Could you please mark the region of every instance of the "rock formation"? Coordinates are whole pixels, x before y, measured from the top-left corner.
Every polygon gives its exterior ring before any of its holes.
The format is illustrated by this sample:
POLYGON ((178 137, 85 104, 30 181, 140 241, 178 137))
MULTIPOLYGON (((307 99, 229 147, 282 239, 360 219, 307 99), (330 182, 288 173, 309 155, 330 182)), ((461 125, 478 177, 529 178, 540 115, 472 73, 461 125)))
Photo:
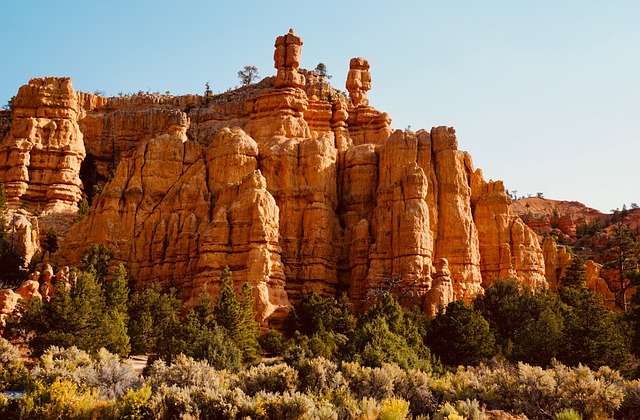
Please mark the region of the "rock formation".
POLYGON ((21 87, 13 102, 13 119, 8 133, 0 145, 0 182, 4 182, 8 199, 12 208, 17 209, 22 203, 40 207, 42 211, 49 212, 77 211, 77 205, 82 195, 82 184, 79 177, 80 165, 85 156, 83 138, 77 122, 81 110, 78 105, 77 96, 69 78, 32 79, 29 84, 21 87))
POLYGON ((448 262, 446 258, 441 258, 436 265, 431 289, 427 292, 423 309, 428 316, 435 316, 439 310, 444 309, 451 302, 455 300, 455 295, 451 278, 451 273, 448 267, 448 262))
POLYGON ((502 182, 485 181, 467 153, 459 150, 454 128, 441 127, 415 132, 392 131, 389 115, 370 106, 365 95, 371 87, 370 63, 360 57, 351 60, 347 83, 350 99, 313 72, 299 68, 302 40, 291 31, 275 41, 275 77, 214 97, 145 95, 109 98, 73 92, 68 79, 36 79, 18 93, 19 101, 13 124, 0 149, 0 175, 11 188, 14 205, 37 200, 45 206, 73 206, 80 197, 78 170, 87 148, 103 180, 113 173, 83 220, 61 234, 65 242, 56 256, 60 264, 77 265, 83 250, 93 243, 106 244, 115 251, 115 262, 122 262, 139 283, 176 281, 183 301, 193 303, 203 289, 217 294, 220 273, 228 264, 237 288, 246 280, 253 288, 259 320, 266 326, 280 323, 291 305, 312 291, 327 296, 346 291, 356 307, 366 306, 382 293, 393 292, 407 304, 417 304, 430 313, 456 298, 471 299, 497 278, 512 277, 531 288, 544 284, 545 267, 537 237, 511 210, 502 182), (47 149, 47 165, 30 165, 44 137, 53 145, 47 149), (62 179, 38 175, 56 166, 68 172, 62 179), (21 118, 36 128, 20 135, 21 118))

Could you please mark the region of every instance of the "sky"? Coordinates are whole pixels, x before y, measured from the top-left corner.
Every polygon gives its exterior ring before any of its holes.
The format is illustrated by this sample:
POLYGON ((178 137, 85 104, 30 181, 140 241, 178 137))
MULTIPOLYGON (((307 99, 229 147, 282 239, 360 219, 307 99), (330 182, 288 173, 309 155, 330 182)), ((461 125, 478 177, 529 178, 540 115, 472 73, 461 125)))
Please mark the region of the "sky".
POLYGON ((293 28, 303 40, 301 67, 312 69, 320 62, 325 63, 333 86, 344 91, 350 58, 363 57, 370 61, 373 86, 368 96, 371 105, 391 115, 393 128, 416 130, 444 125, 455 127, 460 149, 469 151, 476 167, 481 168, 486 179, 502 179, 508 189, 520 196, 541 192, 547 198, 578 201, 605 212, 640 201, 640 2, 636 0, 575 0, 433 1, 328 0, 316 2, 248 0, 242 1, 80 0, 0 0, 0 37, 3 46, 0 61, 0 104, 5 104, 31 77, 70 76, 77 91, 101 91, 110 96, 142 90, 174 94, 203 93, 207 81, 214 92, 223 92, 240 84, 236 73, 246 65, 255 65, 263 77, 273 75, 273 45, 276 37, 293 28))

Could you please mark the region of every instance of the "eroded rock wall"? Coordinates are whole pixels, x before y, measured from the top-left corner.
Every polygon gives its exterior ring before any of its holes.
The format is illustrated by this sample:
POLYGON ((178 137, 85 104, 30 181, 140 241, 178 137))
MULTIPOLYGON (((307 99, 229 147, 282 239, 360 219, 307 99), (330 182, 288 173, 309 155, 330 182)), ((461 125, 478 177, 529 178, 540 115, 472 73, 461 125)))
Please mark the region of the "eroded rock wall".
POLYGON ((292 304, 311 291, 327 296, 347 291, 356 307, 366 306, 389 290, 407 304, 418 304, 429 313, 457 298, 471 299, 496 279, 512 277, 532 288, 544 283, 545 265, 537 238, 511 210, 501 182, 485 181, 467 153, 459 150, 454 129, 441 127, 415 132, 392 131, 388 115, 370 106, 365 95, 371 86, 369 63, 360 58, 352 60, 347 85, 351 98, 332 88, 322 76, 298 68, 302 42, 292 31, 276 41, 276 77, 223 95, 171 97, 152 95, 112 98, 75 93, 65 79, 48 82, 46 90, 39 81, 24 92, 39 90, 37 104, 13 117, 26 119, 34 128, 25 136, 13 127, 3 142, 0 165, 16 200, 47 196, 43 191, 60 190, 56 182, 33 183, 28 163, 23 144, 39 144, 58 135, 37 118, 63 119, 75 135, 62 138, 70 145, 52 156, 65 160, 74 159, 67 189, 76 188, 67 205, 74 205, 81 195, 77 175, 84 148, 90 149, 103 175, 116 168, 84 219, 70 229, 58 254, 60 264, 77 265, 82 251, 94 242, 109 245, 139 283, 176 281, 183 300, 193 303, 203 288, 216 295, 221 271, 228 265, 238 288, 245 280, 253 287, 259 319, 265 325, 278 325, 292 304), (41 107, 65 111, 35 118, 41 107))

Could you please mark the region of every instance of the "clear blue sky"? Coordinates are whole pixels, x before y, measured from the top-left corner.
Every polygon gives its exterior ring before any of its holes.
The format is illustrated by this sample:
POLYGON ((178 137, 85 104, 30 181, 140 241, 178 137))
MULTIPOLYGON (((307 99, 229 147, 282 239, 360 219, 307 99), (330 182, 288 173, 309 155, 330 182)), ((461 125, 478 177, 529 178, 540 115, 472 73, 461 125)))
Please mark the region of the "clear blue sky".
POLYGON ((589 0, 385 1, 188 1, 133 0, 88 1, 0 0, 0 38, 3 44, 0 65, 0 102, 4 103, 32 77, 71 76, 76 90, 92 92, 99 89, 109 95, 146 89, 177 94, 202 93, 207 80, 214 91, 223 91, 240 83, 235 73, 245 65, 257 65, 261 76, 273 75, 273 40, 293 27, 304 40, 301 67, 313 69, 319 61, 326 64, 334 86, 343 89, 350 57, 363 56, 370 61, 373 80, 370 104, 390 114, 395 128, 429 128, 442 124, 456 127, 460 148, 469 151, 487 179, 501 179, 520 195, 543 192, 547 198, 577 200, 604 211, 640 200, 640 0, 593 1, 589 0))

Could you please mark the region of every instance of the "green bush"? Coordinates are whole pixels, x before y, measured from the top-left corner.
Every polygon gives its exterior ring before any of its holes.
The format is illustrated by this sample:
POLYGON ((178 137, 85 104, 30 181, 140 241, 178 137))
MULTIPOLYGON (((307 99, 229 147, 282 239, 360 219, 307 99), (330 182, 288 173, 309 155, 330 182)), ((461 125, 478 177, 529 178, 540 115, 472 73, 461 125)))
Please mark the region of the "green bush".
POLYGON ((279 331, 275 330, 271 330, 258 338, 258 341, 263 351, 270 355, 282 355, 287 348, 287 340, 285 336, 279 331))
POLYGON ((134 420, 140 420, 148 418, 151 418, 152 411, 149 402, 152 395, 152 390, 149 385, 145 385, 136 390, 132 389, 129 389, 120 402, 117 416, 120 418, 134 420))

